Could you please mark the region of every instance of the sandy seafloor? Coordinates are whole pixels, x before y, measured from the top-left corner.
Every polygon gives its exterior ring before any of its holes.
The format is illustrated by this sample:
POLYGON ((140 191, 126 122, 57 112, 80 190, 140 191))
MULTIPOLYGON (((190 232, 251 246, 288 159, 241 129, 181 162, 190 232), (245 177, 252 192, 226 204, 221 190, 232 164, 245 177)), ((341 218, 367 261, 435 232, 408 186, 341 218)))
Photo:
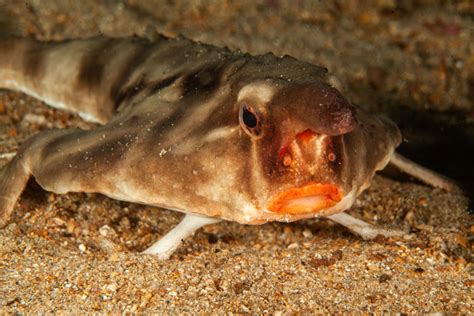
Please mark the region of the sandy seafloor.
MULTIPOLYGON (((405 136, 400 152, 459 181, 468 194, 450 193, 428 187, 408 178, 376 176, 371 187, 362 195, 349 213, 376 225, 403 230, 407 233, 402 239, 365 241, 327 220, 307 220, 289 224, 271 223, 261 226, 246 226, 228 222, 207 227, 188 240, 167 262, 138 253, 177 224, 182 215, 170 211, 112 200, 99 195, 85 194, 54 195, 46 192, 31 181, 16 207, 12 223, 0 231, 0 313, 25 314, 51 312, 62 314, 121 312, 152 313, 263 313, 369 311, 474 313, 472 254, 474 225, 468 211, 474 183, 471 151, 474 147, 474 73, 474 7, 471 1, 398 1, 392 0, 298 1, 171 1, 7 1, 23 33, 46 40, 94 36, 100 33, 116 36, 138 34, 150 37, 157 31, 169 36, 183 34, 195 40, 255 53, 287 54, 329 68, 331 81, 353 102, 367 109, 388 115, 398 123, 405 136)), ((41 130, 56 127, 93 128, 76 116, 46 107, 41 102, 18 92, 0 91, 0 165, 4 165, 25 139, 41 130)))

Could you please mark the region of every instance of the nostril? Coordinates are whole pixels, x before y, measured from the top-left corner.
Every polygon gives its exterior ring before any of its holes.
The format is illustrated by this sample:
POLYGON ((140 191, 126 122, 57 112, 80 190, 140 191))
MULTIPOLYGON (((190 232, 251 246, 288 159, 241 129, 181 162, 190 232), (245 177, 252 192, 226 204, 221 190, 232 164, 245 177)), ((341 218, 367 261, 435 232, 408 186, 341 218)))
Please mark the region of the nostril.
POLYGON ((291 155, 287 154, 285 154, 282 161, 283 161, 283 165, 286 167, 290 166, 292 162, 292 158, 291 155))
POLYGON ((330 162, 334 162, 336 159, 336 155, 333 153, 329 153, 328 155, 328 159, 330 162))
POLYGON ((281 148, 278 154, 278 159, 285 167, 289 167, 291 164, 293 160, 291 153, 289 151, 287 146, 285 146, 281 148))

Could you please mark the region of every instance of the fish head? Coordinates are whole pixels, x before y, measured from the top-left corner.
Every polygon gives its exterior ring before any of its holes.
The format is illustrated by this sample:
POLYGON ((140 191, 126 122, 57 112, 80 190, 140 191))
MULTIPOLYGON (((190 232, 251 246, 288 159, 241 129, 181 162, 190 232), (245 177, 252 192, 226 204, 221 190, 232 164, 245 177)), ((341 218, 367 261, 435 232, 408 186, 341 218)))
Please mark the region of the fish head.
POLYGON ((288 221, 328 215, 347 210, 353 203, 357 195, 368 186, 375 172, 387 164, 395 148, 400 142, 400 134, 398 128, 390 120, 371 115, 356 108, 336 89, 321 79, 320 75, 302 78, 289 75, 255 80, 238 88, 235 104, 234 115, 238 116, 240 131, 237 143, 247 143, 248 152, 245 159, 250 160, 251 170, 248 175, 252 188, 257 207, 243 214, 243 222, 252 223, 264 222, 272 220, 288 221))
MULTIPOLYGON (((336 89, 324 80, 325 69, 287 57, 279 58, 269 54, 232 67, 224 66, 218 81, 207 84, 199 84, 214 76, 217 68, 213 67, 200 71, 184 82, 192 93, 170 100, 157 111, 153 100, 136 109, 144 119, 155 123, 150 132, 142 131, 141 141, 142 147, 135 146, 134 159, 128 159, 126 164, 134 164, 128 178, 137 180, 135 185, 146 190, 139 202, 250 224, 256 224, 272 221, 290 221, 333 214, 349 208, 359 193, 368 186, 375 171, 384 167, 400 140, 398 128, 391 122, 357 109, 336 89), (144 159, 143 151, 147 156, 155 159, 144 159)), ((177 84, 171 87, 176 93, 164 92, 160 95, 182 95, 177 84)))

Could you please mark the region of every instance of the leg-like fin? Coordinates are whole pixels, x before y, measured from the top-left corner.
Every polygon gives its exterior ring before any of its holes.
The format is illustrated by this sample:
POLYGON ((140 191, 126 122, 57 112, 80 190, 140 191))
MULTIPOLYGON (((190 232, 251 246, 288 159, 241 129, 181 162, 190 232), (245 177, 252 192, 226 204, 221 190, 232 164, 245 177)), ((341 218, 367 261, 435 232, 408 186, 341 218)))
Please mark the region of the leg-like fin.
POLYGON ((21 154, 17 154, 12 161, 0 169, 0 227, 5 226, 9 219, 18 198, 24 189, 31 174, 30 167, 27 159, 21 154))
POLYGON ((448 191, 452 191, 459 190, 459 188, 454 181, 445 177, 414 162, 408 159, 397 153, 394 153, 390 159, 390 163, 401 171, 429 185, 447 190, 448 191))
POLYGON ((398 231, 388 230, 377 228, 363 221, 353 217, 343 212, 340 213, 334 214, 326 217, 333 221, 344 226, 356 234, 360 236, 365 240, 369 240, 373 239, 379 235, 386 237, 393 237, 405 235, 403 231, 398 231))
POLYGON ((220 219, 199 216, 187 214, 180 223, 169 232, 157 242, 143 252, 145 254, 152 254, 156 255, 161 259, 168 259, 171 255, 178 247, 184 239, 191 235, 197 230, 202 227, 207 225, 217 223, 221 221, 220 219))

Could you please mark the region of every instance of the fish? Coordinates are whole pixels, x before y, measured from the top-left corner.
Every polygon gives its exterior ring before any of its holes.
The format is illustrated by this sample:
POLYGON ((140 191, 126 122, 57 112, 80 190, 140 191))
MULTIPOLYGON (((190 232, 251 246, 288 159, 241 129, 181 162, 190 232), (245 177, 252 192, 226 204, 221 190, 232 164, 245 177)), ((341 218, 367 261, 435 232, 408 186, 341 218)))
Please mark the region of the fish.
POLYGON ((455 186, 450 180, 407 159, 395 152, 402 140, 398 127, 388 118, 367 112, 353 104, 327 81, 327 69, 288 56, 254 55, 196 42, 181 36, 174 38, 159 36, 152 40, 135 36, 120 38, 100 36, 90 38, 47 41, 5 35, 0 41, 0 88, 20 91, 38 99, 53 107, 76 113, 86 121, 97 123, 97 127, 90 130, 71 128, 42 131, 23 143, 13 159, 0 169, 0 227, 7 225, 19 197, 31 176, 46 191, 62 194, 73 192, 99 193, 118 200, 160 207, 184 213, 184 219, 167 234, 143 252, 164 259, 169 258, 183 240, 200 228, 223 220, 258 226, 271 221, 286 222, 323 217, 344 225, 367 240, 380 235, 397 236, 403 233, 375 227, 345 213, 370 184, 375 173, 390 163, 407 173, 431 185, 449 190, 455 186))

